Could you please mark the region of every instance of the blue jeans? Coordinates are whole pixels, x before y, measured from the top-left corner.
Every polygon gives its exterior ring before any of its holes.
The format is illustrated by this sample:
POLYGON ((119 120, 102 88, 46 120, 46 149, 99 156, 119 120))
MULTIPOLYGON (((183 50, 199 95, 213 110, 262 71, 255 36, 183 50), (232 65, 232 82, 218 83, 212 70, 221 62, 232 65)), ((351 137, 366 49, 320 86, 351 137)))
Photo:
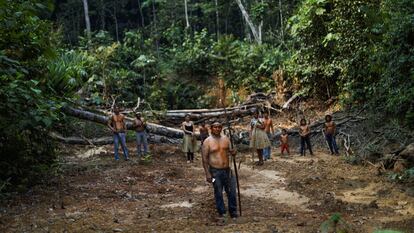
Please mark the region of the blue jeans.
POLYGON ((332 154, 339 154, 338 147, 336 143, 336 140, 334 135, 332 134, 326 134, 325 136, 326 140, 328 143, 328 145, 332 154))
POLYGON ((230 168, 222 169, 210 168, 210 172, 212 176, 215 180, 213 183, 216 206, 219 215, 223 215, 226 211, 223 198, 223 187, 227 195, 229 210, 231 217, 237 217, 237 212, 236 189, 236 181, 235 176, 232 175, 230 168))
MULTIPOLYGON (((270 159, 271 153, 271 146, 264 148, 263 151, 263 157, 265 160, 270 159)), ((271 133, 267 133, 267 135, 269 139, 270 142, 271 140, 272 135, 271 133)))
POLYGON ((126 159, 128 159, 128 150, 126 144, 126 137, 124 132, 119 132, 121 133, 114 133, 114 148, 115 160, 119 160, 118 147, 119 149, 119 139, 121 142, 122 149, 123 151, 125 160, 126 159))
POLYGON ((143 145, 144 154, 147 154, 148 152, 148 148, 147 135, 145 131, 141 131, 143 132, 136 132, 137 151, 137 153, 138 157, 140 157, 142 153, 142 147, 143 145))

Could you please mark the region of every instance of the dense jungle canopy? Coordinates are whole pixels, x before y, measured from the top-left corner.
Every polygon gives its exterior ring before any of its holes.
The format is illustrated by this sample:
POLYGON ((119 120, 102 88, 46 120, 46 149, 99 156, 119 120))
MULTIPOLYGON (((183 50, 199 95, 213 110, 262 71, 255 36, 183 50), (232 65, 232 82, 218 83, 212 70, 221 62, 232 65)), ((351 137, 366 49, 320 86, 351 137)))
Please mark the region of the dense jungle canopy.
POLYGON ((77 105, 109 108, 115 98, 123 108, 133 108, 138 98, 145 100, 141 110, 157 110, 219 107, 223 104, 232 105, 243 101, 252 92, 272 92, 281 78, 286 95, 299 94, 304 97, 338 101, 344 108, 362 106, 405 127, 414 127, 414 0, 293 0, 227 0, 175 0, 0 0, 0 166, 0 190, 21 190, 40 181, 56 170, 56 148, 48 133, 57 128, 65 128, 69 120, 61 110, 66 105, 77 105))

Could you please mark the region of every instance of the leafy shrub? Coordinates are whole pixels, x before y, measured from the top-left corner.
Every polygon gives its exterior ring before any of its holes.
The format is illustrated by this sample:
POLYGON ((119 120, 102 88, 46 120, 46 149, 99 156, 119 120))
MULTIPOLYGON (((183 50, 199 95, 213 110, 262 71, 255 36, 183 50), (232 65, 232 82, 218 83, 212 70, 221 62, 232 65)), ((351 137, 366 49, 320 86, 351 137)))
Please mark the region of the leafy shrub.
POLYGON ((326 221, 321 224, 320 229, 322 233, 348 233, 353 232, 351 228, 350 224, 349 224, 343 220, 342 216, 338 213, 335 213, 326 221))
POLYGON ((54 85, 60 81, 49 79, 46 64, 55 56, 54 39, 50 23, 36 16, 41 12, 51 3, 47 1, 13 1, 9 0, 0 2, 0 32, 2 36, 0 40, 0 96, 1 100, 0 105, 0 183, 3 190, 14 190, 23 191, 28 185, 32 185, 40 181, 44 176, 48 174, 55 160, 54 144, 49 140, 47 131, 60 116, 58 110, 61 105, 60 99, 55 97, 64 90, 52 89, 57 86, 66 87, 71 85, 68 79, 63 79, 61 85, 54 85))

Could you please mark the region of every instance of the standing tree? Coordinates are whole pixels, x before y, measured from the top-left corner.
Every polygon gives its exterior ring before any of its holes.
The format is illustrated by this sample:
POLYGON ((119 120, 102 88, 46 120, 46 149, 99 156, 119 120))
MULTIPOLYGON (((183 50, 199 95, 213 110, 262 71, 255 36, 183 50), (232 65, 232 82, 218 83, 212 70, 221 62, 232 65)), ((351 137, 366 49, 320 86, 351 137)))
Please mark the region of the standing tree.
POLYGON ((188 15, 188 11, 187 0, 184 0, 185 8, 185 13, 186 25, 187 30, 190 26, 188 15))
POLYGON ((260 26, 255 26, 246 10, 241 1, 242 0, 236 0, 237 3, 243 16, 251 31, 255 40, 258 44, 261 44, 262 42, 262 35, 261 30, 262 32, 263 21, 258 25, 260 26))
POLYGON ((89 15, 88 2, 87 0, 82 0, 84 9, 85 21, 86 27, 87 37, 90 38, 91 32, 91 28, 89 15))

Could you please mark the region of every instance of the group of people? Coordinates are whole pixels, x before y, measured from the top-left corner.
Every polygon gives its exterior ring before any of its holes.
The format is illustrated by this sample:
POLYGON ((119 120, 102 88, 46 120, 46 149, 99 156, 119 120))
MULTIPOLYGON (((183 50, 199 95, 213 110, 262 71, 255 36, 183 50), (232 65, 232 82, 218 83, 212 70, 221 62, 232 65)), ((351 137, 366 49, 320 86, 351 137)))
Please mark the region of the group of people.
MULTIPOLYGON (((128 149, 126 145, 126 133, 127 129, 125 121, 125 117, 120 111, 118 107, 114 107, 112 116, 110 118, 107 125, 113 133, 114 145, 114 150, 115 160, 118 161, 119 159, 118 149, 120 143, 122 148, 124 157, 125 160, 129 160, 129 154, 128 149)), ((141 158, 142 155, 148 155, 148 147, 147 130, 146 123, 142 117, 140 113, 136 113, 135 118, 133 123, 133 127, 136 133, 137 153, 138 158, 141 158)))
MULTIPOLYGON (((256 163, 259 165, 263 165, 264 161, 270 159, 271 151, 271 142, 273 138, 274 132, 272 120, 269 117, 268 113, 264 113, 264 118, 259 118, 259 113, 255 112, 250 123, 250 147, 257 151, 259 161, 256 163)), ((325 115, 325 122, 323 130, 326 140, 332 154, 339 155, 339 153, 335 138, 336 130, 336 126, 331 115, 325 115)), ((310 126, 304 118, 300 120, 299 132, 301 145, 300 150, 300 156, 306 156, 306 147, 312 156, 313 154, 310 138, 310 132, 311 134, 310 126)), ((286 151, 288 155, 290 154, 289 147, 289 137, 286 129, 282 129, 279 140, 280 142, 281 156, 286 151)))
MULTIPOLYGON (((221 122, 214 122, 211 126, 211 136, 206 137, 206 132, 209 133, 203 124, 200 130, 202 145, 202 157, 204 172, 205 170, 206 181, 213 184, 216 208, 220 218, 224 218, 226 211, 223 198, 223 188, 227 194, 228 204, 228 210, 231 218, 235 219, 238 217, 237 210, 236 187, 236 180, 232 170, 230 168, 230 156, 235 157, 237 153, 230 140, 227 136, 221 134, 222 128, 221 122)), ((264 118, 259 118, 259 113, 255 112, 250 123, 250 147, 256 149, 259 159, 258 165, 262 165, 264 160, 270 159, 270 151, 272 135, 274 134, 273 124, 267 113, 264 114, 264 118)), ((335 136, 336 126, 330 114, 325 117, 325 123, 323 131, 329 146, 331 153, 338 155, 338 148, 335 141, 335 136)), ((300 124, 299 132, 301 139, 301 155, 305 156, 305 146, 306 144, 312 156, 313 154, 310 141, 310 127, 305 119, 301 119, 300 124)), ((285 128, 280 136, 281 154, 285 151, 289 154, 288 135, 285 128)), ((186 116, 186 122, 183 123, 183 131, 188 124, 193 125, 188 116, 186 116)))
MULTIPOLYGON (((263 117, 259 117, 259 112, 254 112, 253 116, 250 122, 249 139, 250 137, 250 147, 256 151, 259 159, 257 165, 263 165, 265 161, 270 159, 271 155, 271 143, 274 137, 274 128, 272 120, 267 112, 263 113, 263 117)), ((122 148, 125 160, 129 160, 128 149, 126 145, 126 131, 125 116, 121 114, 118 107, 115 107, 113 113, 108 122, 108 126, 113 133, 114 143, 114 148, 115 160, 119 160, 118 148, 120 143, 122 148)), ((192 163, 194 160, 194 154, 197 150, 197 140, 195 136, 195 125, 190 119, 190 115, 187 114, 184 121, 181 126, 184 134, 182 151, 187 155, 187 163, 192 163)), ((139 158, 143 155, 148 155, 148 139, 146 123, 139 112, 135 116, 133 127, 136 132, 137 154, 139 158)), ((332 119, 332 115, 326 115, 324 130, 325 138, 332 154, 338 155, 339 153, 335 138, 336 126, 332 119)), ((299 134, 301 141, 300 153, 301 157, 306 155, 306 147, 312 156, 313 154, 310 138, 310 127, 305 118, 300 120, 299 134)), ((280 143, 281 155, 285 152, 290 156, 289 145, 289 137, 286 129, 283 129, 279 139, 280 143)), ((201 147, 204 141, 209 137, 209 131, 205 123, 201 123, 199 128, 201 147)))
MULTIPOLYGON (((238 216, 237 210, 236 185, 236 179, 230 166, 230 156, 236 157, 237 152, 230 141, 231 139, 222 133, 223 126, 220 122, 216 121, 210 126, 211 136, 209 130, 203 122, 199 128, 203 166, 205 173, 206 181, 213 184, 216 208, 220 218, 224 217, 226 212, 223 196, 223 189, 226 192, 228 201, 228 209, 231 218, 236 219, 238 216)), ((264 113, 263 118, 259 118, 259 112, 255 112, 251 121, 249 133, 250 139, 250 147, 256 151, 259 159, 257 165, 263 165, 266 160, 270 159, 271 155, 271 141, 273 140, 274 130, 273 123, 268 113, 264 113)), ((124 154, 125 161, 129 159, 125 136, 126 129, 125 116, 119 112, 119 109, 115 106, 113 114, 108 122, 108 126, 113 133, 114 137, 115 160, 119 160, 118 150, 120 141, 124 154)), ((194 154, 197 150, 197 140, 195 136, 195 125, 190 119, 190 115, 186 115, 185 120, 181 125, 184 134, 182 150, 186 155, 187 159, 187 163, 193 163, 194 159, 194 154)), ((137 153, 138 157, 148 153, 148 144, 147 140, 146 123, 139 113, 137 113, 132 126, 136 130, 137 153)), ((336 126, 332 119, 332 115, 326 115, 323 132, 332 154, 339 154, 337 145, 335 140, 336 126)), ((301 156, 305 156, 306 147, 308 148, 311 155, 313 155, 310 139, 311 129, 305 118, 300 120, 299 134, 301 139, 301 147, 300 152, 301 156)), ((280 137, 280 146, 282 156, 285 151, 290 155, 289 146, 289 137, 286 129, 282 129, 280 137)))

